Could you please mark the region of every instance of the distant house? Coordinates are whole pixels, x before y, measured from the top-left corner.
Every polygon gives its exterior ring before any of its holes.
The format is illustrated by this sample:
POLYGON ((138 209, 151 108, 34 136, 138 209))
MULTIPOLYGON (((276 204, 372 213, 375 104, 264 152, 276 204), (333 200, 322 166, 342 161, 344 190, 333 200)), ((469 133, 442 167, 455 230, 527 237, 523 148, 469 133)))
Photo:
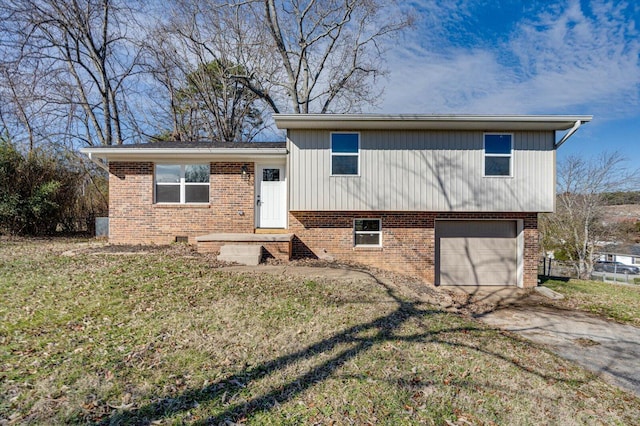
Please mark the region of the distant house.
POLYGON ((167 243, 178 240, 197 244, 200 250, 218 252, 226 246, 245 244, 262 245, 265 255, 283 259, 312 257, 351 261, 418 276, 437 285, 514 285, 531 288, 537 284, 538 213, 555 210, 555 151, 584 123, 591 120, 591 116, 472 116, 450 115, 322 115, 275 115, 276 126, 287 131, 286 143, 161 143, 89 148, 81 150, 110 171, 109 238, 112 243, 167 243), (558 141, 556 131, 570 130, 558 141))
POLYGON ((621 247, 613 247, 607 250, 600 253, 598 260, 603 261, 619 262, 627 265, 640 266, 640 244, 636 244, 631 246, 621 247))

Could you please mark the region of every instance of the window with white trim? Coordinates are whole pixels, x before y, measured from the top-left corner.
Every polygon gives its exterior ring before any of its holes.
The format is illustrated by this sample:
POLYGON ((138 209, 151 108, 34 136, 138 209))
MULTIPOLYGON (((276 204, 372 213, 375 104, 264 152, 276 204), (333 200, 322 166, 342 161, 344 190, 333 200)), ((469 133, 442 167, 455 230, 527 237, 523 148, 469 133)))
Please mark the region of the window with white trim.
POLYGON ((210 168, 210 164, 155 164, 155 203, 174 203, 178 204, 199 203, 209 203, 209 188, 210 168))
POLYGON ((331 133, 331 176, 350 175, 359 175, 359 133, 331 133))
POLYGON ((354 247, 382 247, 382 242, 381 219, 354 219, 354 247))
POLYGON ((488 133, 484 135, 484 176, 512 176, 512 134, 490 134, 488 133))

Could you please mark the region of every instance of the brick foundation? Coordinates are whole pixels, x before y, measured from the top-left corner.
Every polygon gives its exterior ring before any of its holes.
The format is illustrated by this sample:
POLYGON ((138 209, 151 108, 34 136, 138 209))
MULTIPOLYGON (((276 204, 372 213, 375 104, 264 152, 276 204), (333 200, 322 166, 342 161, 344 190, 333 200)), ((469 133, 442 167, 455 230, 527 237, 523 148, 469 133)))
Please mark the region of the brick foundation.
POLYGON ((309 257, 328 258, 346 261, 352 261, 384 269, 420 277, 431 283, 435 282, 435 219, 499 219, 522 220, 524 226, 523 287, 535 287, 537 283, 537 254, 538 246, 537 213, 444 213, 422 212, 334 212, 330 211, 316 212, 305 211, 289 213, 289 232, 296 234, 293 243, 293 258, 309 257), (354 248, 353 243, 353 218, 380 218, 382 222, 382 248, 354 248))

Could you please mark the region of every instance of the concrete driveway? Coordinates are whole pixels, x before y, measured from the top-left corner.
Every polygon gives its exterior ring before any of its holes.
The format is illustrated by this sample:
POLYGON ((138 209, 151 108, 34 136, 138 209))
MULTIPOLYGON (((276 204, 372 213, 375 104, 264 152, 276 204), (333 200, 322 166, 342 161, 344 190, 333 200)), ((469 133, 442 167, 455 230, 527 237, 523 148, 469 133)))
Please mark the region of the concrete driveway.
POLYGON ((477 315, 478 319, 492 326, 513 332, 535 342, 544 344, 561 357, 571 360, 594 372, 609 381, 640 396, 640 329, 629 325, 624 325, 600 319, 585 313, 569 310, 563 310, 523 303, 516 303, 477 315))

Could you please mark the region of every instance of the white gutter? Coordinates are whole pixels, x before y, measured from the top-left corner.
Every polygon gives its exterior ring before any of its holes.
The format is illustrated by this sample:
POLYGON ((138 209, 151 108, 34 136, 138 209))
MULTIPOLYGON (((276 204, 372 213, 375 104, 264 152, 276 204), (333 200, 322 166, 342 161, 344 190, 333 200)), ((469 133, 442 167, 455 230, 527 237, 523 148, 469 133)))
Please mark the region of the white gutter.
POLYGON ((189 154, 212 155, 258 155, 262 154, 279 155, 283 155, 287 153, 286 148, 110 148, 96 147, 94 148, 82 148, 80 152, 88 155, 93 154, 104 154, 100 157, 107 155, 144 155, 148 154, 157 155, 176 155, 189 154))
POLYGON ((217 159, 234 160, 270 159, 277 158, 285 158, 287 154, 287 148, 125 148, 103 147, 80 148, 80 152, 88 156, 90 160, 97 164, 100 167, 106 170, 108 169, 105 163, 112 161, 157 161, 180 160, 213 160, 217 159))
POLYGON ((461 115, 443 114, 439 115, 403 114, 274 114, 273 117, 277 127, 281 129, 310 129, 355 130, 359 129, 410 130, 449 130, 494 131, 501 130, 543 131, 568 130, 577 121, 584 123, 591 121, 592 116, 560 115, 461 115))
POLYGON ((573 127, 562 137, 560 141, 559 141, 554 144, 554 148, 557 149, 565 142, 580 128, 582 124, 582 120, 576 120, 576 121, 573 127))

